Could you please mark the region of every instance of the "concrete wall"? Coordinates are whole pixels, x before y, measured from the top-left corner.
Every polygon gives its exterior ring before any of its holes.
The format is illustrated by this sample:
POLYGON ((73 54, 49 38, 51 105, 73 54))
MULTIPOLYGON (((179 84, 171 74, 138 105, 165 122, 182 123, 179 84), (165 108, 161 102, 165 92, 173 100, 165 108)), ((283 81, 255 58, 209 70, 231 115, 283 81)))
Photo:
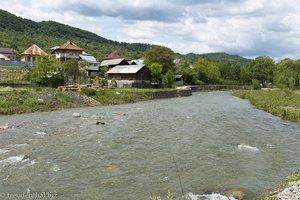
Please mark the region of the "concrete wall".
POLYGON ((200 91, 208 91, 225 90, 242 90, 246 89, 246 86, 230 85, 200 85, 196 86, 190 86, 190 88, 191 88, 193 92, 200 91))

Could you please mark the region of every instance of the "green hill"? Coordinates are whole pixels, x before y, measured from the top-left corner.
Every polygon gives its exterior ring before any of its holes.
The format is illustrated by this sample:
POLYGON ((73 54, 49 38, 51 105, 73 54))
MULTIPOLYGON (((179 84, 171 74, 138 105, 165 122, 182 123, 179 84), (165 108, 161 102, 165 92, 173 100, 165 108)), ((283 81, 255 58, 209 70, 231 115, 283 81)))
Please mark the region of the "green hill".
POLYGON ((247 59, 238 55, 232 55, 225 53, 214 53, 200 54, 188 53, 190 54, 182 55, 178 54, 179 57, 185 59, 191 63, 194 63, 197 59, 201 58, 205 58, 212 61, 222 63, 234 63, 239 65, 243 67, 247 66, 251 60, 249 59, 247 59))
POLYGON ((34 43, 46 51, 47 51, 54 46, 60 45, 69 40, 74 42, 86 51, 98 57, 102 57, 107 54, 115 50, 119 51, 131 58, 137 58, 142 56, 143 52, 152 46, 148 44, 118 42, 106 39, 90 32, 52 21, 34 22, 34 21, 18 17, 6 11, 0 9, 0 47, 9 47, 17 49, 21 52, 29 47, 34 43))
MULTIPOLYGON (((44 50, 47 51, 52 47, 62 44, 68 40, 72 41, 89 53, 93 54, 95 57, 100 58, 116 50, 123 53, 128 57, 134 59, 142 56, 144 52, 153 45, 148 44, 118 42, 106 39, 93 33, 77 28, 52 21, 47 21, 37 22, 19 17, 8 12, 0 9, 0 47, 5 47, 14 48, 21 52, 28 48, 33 44, 36 44, 44 50)), ((177 57, 186 59, 192 64, 197 58, 207 58, 213 61, 220 62, 227 62, 236 63, 242 66, 248 65, 249 60, 236 55, 231 55, 224 53, 196 54, 190 53, 185 55, 177 54, 177 57)))

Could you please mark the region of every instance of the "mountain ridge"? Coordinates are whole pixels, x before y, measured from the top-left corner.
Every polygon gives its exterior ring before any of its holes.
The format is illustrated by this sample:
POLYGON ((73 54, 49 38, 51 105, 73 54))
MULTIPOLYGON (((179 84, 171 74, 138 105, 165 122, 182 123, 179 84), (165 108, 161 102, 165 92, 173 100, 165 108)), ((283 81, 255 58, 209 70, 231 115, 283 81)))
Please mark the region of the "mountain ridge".
MULTIPOLYGON (((1 9, 0 10, 0 47, 7 47, 14 48, 21 52, 28 48, 33 44, 36 44, 43 49, 48 52, 51 47, 60 45, 69 40, 73 41, 79 46, 96 57, 101 58, 110 53, 116 50, 121 52, 131 59, 142 57, 144 52, 153 46, 152 44, 134 43, 120 42, 107 39, 89 31, 67 25, 53 21, 46 21, 36 22, 32 20, 20 17, 1 9)), ((192 63, 199 58, 206 58, 218 62, 230 62, 237 63, 243 66, 249 62, 249 60, 240 56, 234 55, 230 55, 226 53, 217 53, 199 54, 191 53, 184 55, 177 53, 177 57, 185 59, 192 63)))

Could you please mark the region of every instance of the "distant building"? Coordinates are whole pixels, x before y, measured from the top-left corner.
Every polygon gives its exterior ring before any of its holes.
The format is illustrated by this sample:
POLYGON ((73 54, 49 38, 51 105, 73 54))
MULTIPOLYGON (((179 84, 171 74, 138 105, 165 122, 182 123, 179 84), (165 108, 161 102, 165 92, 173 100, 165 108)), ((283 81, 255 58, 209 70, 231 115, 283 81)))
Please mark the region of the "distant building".
POLYGON ((33 44, 32 46, 27 49, 22 53, 21 52, 21 56, 20 60, 24 62, 31 62, 31 63, 35 62, 37 57, 39 57, 43 55, 45 55, 43 56, 49 55, 42 50, 42 49, 37 46, 38 45, 33 44))
POLYGON ((83 53, 83 49, 82 49, 79 47, 74 43, 70 41, 68 41, 62 45, 58 47, 58 46, 51 48, 52 55, 53 54, 55 54, 55 58, 61 63, 63 63, 67 61, 68 60, 72 59, 79 60, 79 55, 83 53))
POLYGON ((184 85, 183 76, 184 75, 174 75, 175 84, 178 86, 180 86, 184 85))
POLYGON ((104 58, 100 59, 101 61, 106 60, 119 59, 124 58, 122 59, 128 60, 128 58, 126 56, 119 52, 117 51, 115 51, 105 56, 104 58))
POLYGON ((16 54, 18 53, 17 50, 16 50, 12 48, 0 48, 0 60, 15 61, 16 59, 16 54))
POLYGON ((151 85, 151 74, 150 70, 145 66, 147 65, 118 65, 111 69, 106 73, 108 79, 109 85, 113 85, 114 84, 111 80, 115 80, 117 87, 150 87, 151 85))
POLYGON ((100 65, 103 66, 108 67, 106 68, 110 69, 118 65, 127 65, 129 64, 128 61, 123 58, 116 58, 118 59, 103 60, 100 65))
POLYGON ((142 57, 135 60, 131 60, 137 64, 144 64, 144 57, 142 57))
POLYGON ((99 66, 100 62, 96 61, 96 58, 93 56, 89 54, 80 54, 79 57, 79 62, 83 62, 85 65, 84 67, 87 72, 88 76, 91 77, 95 77, 99 71, 99 66))

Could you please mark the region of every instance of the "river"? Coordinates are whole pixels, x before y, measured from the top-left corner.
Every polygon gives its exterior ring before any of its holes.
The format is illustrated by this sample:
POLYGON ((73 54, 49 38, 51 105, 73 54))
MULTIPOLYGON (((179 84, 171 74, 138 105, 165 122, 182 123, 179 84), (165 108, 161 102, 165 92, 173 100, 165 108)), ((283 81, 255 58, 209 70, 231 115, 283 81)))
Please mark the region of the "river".
POLYGON ((27 114, 8 116, 0 116, 0 125, 7 123, 13 127, 0 131, 0 193, 1 199, 12 199, 18 195, 36 195, 52 197, 58 199, 88 199, 117 200, 148 199, 152 193, 165 197, 169 189, 174 195, 174 199, 181 196, 180 178, 184 194, 189 193, 195 199, 214 199, 213 195, 201 196, 205 192, 219 193, 228 189, 240 189, 244 191, 247 199, 254 199, 268 190, 277 186, 286 176, 300 168, 300 124, 285 121, 268 113, 255 109, 247 100, 243 100, 233 96, 228 92, 205 92, 195 93, 190 97, 157 100, 121 105, 70 109, 52 112, 27 114), (73 112, 80 112, 81 118, 72 117, 73 112), (96 125, 97 121, 105 122, 104 125, 96 125))

